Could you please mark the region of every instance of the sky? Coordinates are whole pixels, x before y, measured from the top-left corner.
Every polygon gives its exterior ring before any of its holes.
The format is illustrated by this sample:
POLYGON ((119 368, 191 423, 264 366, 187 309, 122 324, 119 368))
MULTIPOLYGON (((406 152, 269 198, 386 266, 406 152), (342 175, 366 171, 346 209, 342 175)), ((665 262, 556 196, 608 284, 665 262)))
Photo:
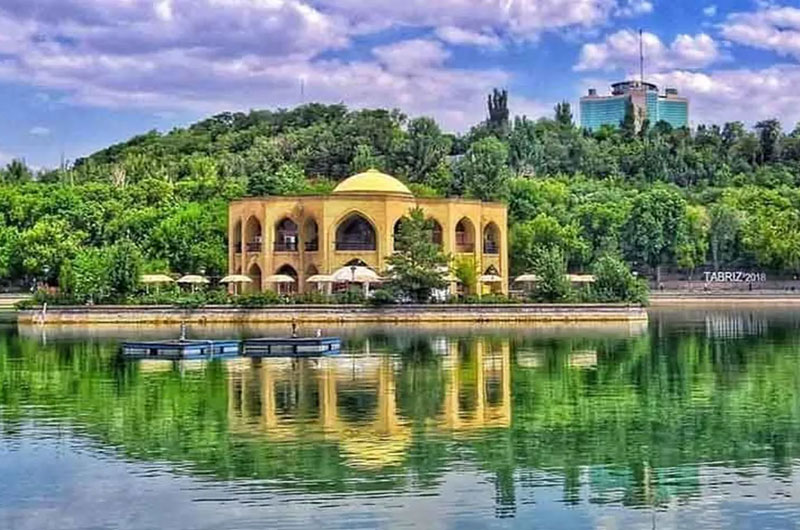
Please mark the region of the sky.
POLYGON ((165 132, 219 112, 294 106, 306 102, 344 103, 351 107, 397 107, 410 116, 433 116, 449 131, 464 131, 486 117, 485 98, 493 87, 508 88, 510 113, 534 118, 551 114, 555 102, 572 101, 577 114, 577 100, 591 86, 606 94, 610 82, 638 75, 638 30, 643 28, 647 79, 663 87, 674 87, 689 98, 692 125, 739 120, 749 123, 776 116, 790 131, 800 119, 800 0, 131 0, 0 0, 0 165, 18 157, 35 167, 53 167, 154 128, 165 132))

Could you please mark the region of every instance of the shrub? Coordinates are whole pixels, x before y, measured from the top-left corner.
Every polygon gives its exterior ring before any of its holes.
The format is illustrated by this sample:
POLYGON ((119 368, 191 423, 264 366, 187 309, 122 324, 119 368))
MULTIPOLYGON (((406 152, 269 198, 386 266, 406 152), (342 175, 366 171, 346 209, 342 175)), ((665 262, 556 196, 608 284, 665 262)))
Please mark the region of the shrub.
POLYGON ((596 280, 593 289, 595 301, 602 302, 629 302, 647 305, 649 290, 645 281, 634 276, 626 263, 615 256, 608 255, 600 258, 594 265, 593 270, 596 280))

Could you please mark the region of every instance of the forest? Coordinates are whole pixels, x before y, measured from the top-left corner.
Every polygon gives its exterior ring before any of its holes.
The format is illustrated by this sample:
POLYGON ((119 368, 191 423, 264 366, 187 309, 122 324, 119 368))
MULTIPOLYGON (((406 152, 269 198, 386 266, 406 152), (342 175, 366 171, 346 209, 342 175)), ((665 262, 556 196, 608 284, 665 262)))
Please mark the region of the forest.
POLYGON ((541 261, 542 252, 563 261, 571 272, 588 271, 604 256, 620 257, 641 274, 656 277, 664 267, 698 276, 700 271, 734 267, 792 276, 800 267, 800 126, 786 132, 778 119, 766 119, 749 128, 740 122, 673 130, 663 122, 635 127, 632 118, 592 133, 578 127, 568 102, 557 104, 551 117, 534 120, 513 114, 507 91, 496 91, 488 97, 487 118, 462 134, 447 134, 431 117, 408 117, 399 110, 372 109, 356 110, 340 105, 307 104, 293 109, 224 113, 167 133, 152 131, 108 147, 57 169, 34 171, 16 159, 0 171, 0 286, 25 289, 34 282, 97 281, 100 274, 110 290, 127 288, 124 271, 223 274, 227 271, 227 201, 245 196, 328 193, 339 180, 372 166, 399 177, 419 196, 461 196, 509 203, 512 274, 528 272, 541 261))

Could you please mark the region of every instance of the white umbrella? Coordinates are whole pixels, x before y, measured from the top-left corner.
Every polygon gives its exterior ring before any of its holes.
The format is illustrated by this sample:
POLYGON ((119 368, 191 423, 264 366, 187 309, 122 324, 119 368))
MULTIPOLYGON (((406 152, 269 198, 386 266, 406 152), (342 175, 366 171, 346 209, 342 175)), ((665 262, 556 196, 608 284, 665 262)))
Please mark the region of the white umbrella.
POLYGON ((239 295, 238 291, 239 289, 238 284, 251 283, 254 281, 248 276, 239 274, 235 274, 226 276, 220 280, 220 283, 230 283, 234 284, 234 295, 239 295))
POLYGON ((267 276, 264 280, 268 283, 287 283, 285 284, 291 283, 295 283, 296 280, 292 277, 288 275, 282 274, 274 274, 276 275, 267 276))
POLYGON ((539 282, 541 278, 535 274, 524 274, 515 278, 514 281, 516 283, 534 283, 539 282))
POLYGON ((317 274, 310 277, 305 281, 308 283, 333 283, 336 281, 332 275, 317 274))
POLYGON ((254 280, 248 276, 244 275, 233 274, 235 275, 230 275, 226 276, 220 280, 220 283, 250 283, 254 280))
POLYGON ((140 277, 139 281, 144 284, 170 283, 174 281, 171 277, 165 274, 145 274, 140 277))
POLYGON ((191 284, 192 288, 192 292, 194 292, 197 284, 206 284, 210 283, 208 279, 202 276, 198 275, 185 275, 177 280, 177 283, 182 284, 191 284))
POLYGON ((370 268, 362 266, 346 266, 339 269, 332 274, 332 276, 335 282, 373 283, 380 283, 383 281, 378 274, 370 268))
POLYGON ((499 275, 487 274, 489 275, 484 275, 480 276, 480 281, 483 283, 500 283, 503 281, 502 277, 498 276, 499 275))
POLYGON ((596 281, 596 277, 593 275, 572 274, 568 274, 567 276, 570 282, 575 283, 593 283, 596 281))

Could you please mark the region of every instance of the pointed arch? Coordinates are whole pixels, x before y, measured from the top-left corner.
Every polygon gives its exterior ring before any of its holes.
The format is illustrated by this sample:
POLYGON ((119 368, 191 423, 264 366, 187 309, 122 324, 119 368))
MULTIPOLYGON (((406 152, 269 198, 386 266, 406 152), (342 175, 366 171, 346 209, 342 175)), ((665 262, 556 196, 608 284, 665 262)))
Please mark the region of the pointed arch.
POLYGON ((274 250, 277 252, 296 252, 298 249, 299 233, 298 225, 289 217, 285 217, 276 223, 275 228, 274 250))
POLYGON ((313 218, 308 218, 304 224, 302 236, 304 243, 305 252, 315 252, 319 250, 319 229, 317 221, 313 218))
POLYGON ((242 221, 240 217, 234 221, 231 243, 235 254, 241 254, 243 249, 242 246, 242 221))
POLYGON ((405 216, 397 219, 398 220, 394 223, 393 230, 393 251, 400 251, 404 250, 398 243, 398 238, 402 225, 405 222, 406 218, 405 216))
POLYGON ((468 217, 464 217, 456 223, 455 232, 455 249, 457 253, 472 253, 475 249, 475 226, 468 217))
POLYGON ((373 223, 364 215, 359 212, 352 212, 345 217, 337 226, 335 243, 337 251, 377 251, 377 232, 373 223))
POLYGON ((277 269, 275 275, 284 275, 292 277, 295 281, 292 283, 283 283, 277 284, 277 291, 283 294, 289 294, 296 293, 298 288, 298 274, 295 268, 288 264, 286 264, 277 269))
POLYGON ((436 218, 430 217, 429 219, 431 223, 432 233, 432 242, 441 248, 443 245, 443 230, 442 226, 436 218))
POLYGON ((246 248, 248 252, 261 252, 263 243, 263 235, 262 224, 256 216, 252 216, 248 218, 245 227, 245 236, 246 248))
POLYGON ((483 235, 483 252, 486 254, 499 254, 500 252, 501 239, 499 227, 493 222, 489 222, 484 228, 483 235))
POLYGON ((257 263, 253 263, 249 268, 247 274, 252 281, 247 287, 248 291, 253 292, 261 292, 262 288, 262 272, 260 267, 257 263))

